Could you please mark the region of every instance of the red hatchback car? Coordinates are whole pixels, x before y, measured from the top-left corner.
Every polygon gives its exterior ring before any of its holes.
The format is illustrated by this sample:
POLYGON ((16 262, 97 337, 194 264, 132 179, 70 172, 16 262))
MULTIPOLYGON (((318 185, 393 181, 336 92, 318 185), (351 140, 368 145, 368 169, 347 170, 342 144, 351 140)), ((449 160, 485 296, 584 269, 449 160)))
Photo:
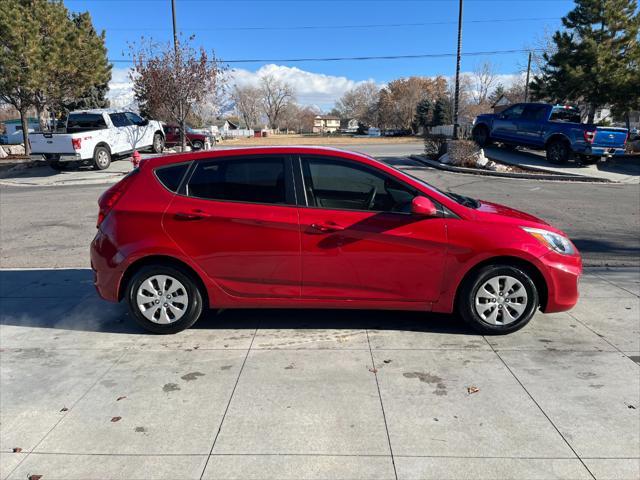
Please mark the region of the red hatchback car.
POLYGON ((104 193, 99 200, 98 232, 91 246, 91 261, 97 290, 103 299, 115 302, 126 299, 133 317, 145 328, 156 333, 173 333, 192 326, 206 308, 334 308, 389 309, 458 313, 472 326, 483 333, 507 333, 525 326, 539 307, 545 312, 567 311, 578 299, 578 280, 582 270, 580 256, 567 236, 538 218, 500 205, 440 191, 418 179, 368 156, 334 149, 309 147, 272 147, 181 154, 150 159, 104 193))

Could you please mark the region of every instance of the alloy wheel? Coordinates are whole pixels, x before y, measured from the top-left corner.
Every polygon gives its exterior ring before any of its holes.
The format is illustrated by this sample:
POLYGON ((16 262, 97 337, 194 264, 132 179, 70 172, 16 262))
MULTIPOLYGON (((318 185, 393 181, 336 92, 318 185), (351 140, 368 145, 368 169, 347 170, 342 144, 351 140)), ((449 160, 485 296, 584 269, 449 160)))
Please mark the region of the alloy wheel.
POLYGON ((480 286, 475 295, 475 310, 482 320, 492 325, 508 325, 520 319, 527 308, 528 302, 528 297, 526 289, 520 281, 512 276, 502 275, 490 278, 480 286))
POLYGON ((149 321, 160 324, 168 324, 176 322, 184 315, 187 310, 189 300, 187 291, 183 284, 174 277, 167 275, 153 275, 142 282, 137 291, 136 296, 136 302, 139 310, 149 321))

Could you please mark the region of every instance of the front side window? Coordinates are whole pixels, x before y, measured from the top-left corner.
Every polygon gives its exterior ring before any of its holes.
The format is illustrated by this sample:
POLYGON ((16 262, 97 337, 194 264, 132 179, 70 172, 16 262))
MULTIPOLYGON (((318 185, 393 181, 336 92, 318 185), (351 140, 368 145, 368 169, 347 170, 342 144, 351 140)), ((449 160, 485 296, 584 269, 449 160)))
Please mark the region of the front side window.
POLYGON ((186 195, 205 199, 270 204, 281 204, 294 203, 287 201, 285 175, 285 159, 281 157, 271 157, 267 158, 239 158, 224 160, 199 161, 187 185, 186 195))
POLYGON ((110 119, 114 126, 115 127, 125 127, 130 125, 130 123, 124 113, 111 113, 113 114, 109 114, 110 119))
POLYGON ((302 160, 305 190, 308 206, 330 209, 342 209, 387 212, 396 212, 409 213, 411 208, 411 202, 415 196, 419 194, 418 191, 402 183, 383 173, 363 165, 338 159, 309 157, 302 160))
POLYGON ((145 122, 143 118, 136 114, 131 112, 126 112, 125 114, 129 122, 134 125, 139 126, 144 126, 145 122))
POLYGON ((511 107, 505 110, 502 115, 502 118, 512 120, 520 118, 522 114, 524 109, 524 105, 519 104, 511 107))

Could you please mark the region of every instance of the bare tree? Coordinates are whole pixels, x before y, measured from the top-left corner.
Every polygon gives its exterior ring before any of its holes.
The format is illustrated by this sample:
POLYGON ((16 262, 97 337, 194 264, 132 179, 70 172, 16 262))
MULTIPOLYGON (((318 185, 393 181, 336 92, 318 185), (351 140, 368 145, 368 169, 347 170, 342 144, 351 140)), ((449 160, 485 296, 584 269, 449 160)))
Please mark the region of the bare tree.
POLYGON ((486 105, 488 102, 488 98, 497 84, 498 79, 493 64, 487 61, 476 67, 471 77, 471 96, 474 102, 478 105, 486 105))
POLYGON ((137 48, 133 44, 131 48, 134 66, 130 75, 136 100, 139 104, 142 113, 160 119, 177 123, 180 127, 182 151, 187 147, 185 134, 186 120, 193 112, 196 105, 216 92, 222 86, 222 67, 212 53, 210 57, 203 48, 196 50, 190 44, 194 37, 190 37, 187 42, 180 42, 176 52, 171 44, 158 44, 150 41, 137 48))
POLYGON ((242 87, 235 85, 232 91, 231 96, 239 115, 245 123, 247 128, 253 128, 258 126, 261 114, 262 104, 262 94, 260 89, 252 86, 246 86, 242 87))
POLYGON ((283 111, 287 104, 294 101, 294 90, 291 85, 283 81, 277 79, 272 75, 264 75, 260 81, 260 90, 262 98, 262 105, 270 127, 277 129, 279 126, 278 122, 283 111))
POLYGON ((341 118, 350 119, 355 119, 359 122, 368 126, 377 125, 377 110, 380 90, 374 82, 370 81, 356 86, 346 92, 336 103, 335 108, 341 118))

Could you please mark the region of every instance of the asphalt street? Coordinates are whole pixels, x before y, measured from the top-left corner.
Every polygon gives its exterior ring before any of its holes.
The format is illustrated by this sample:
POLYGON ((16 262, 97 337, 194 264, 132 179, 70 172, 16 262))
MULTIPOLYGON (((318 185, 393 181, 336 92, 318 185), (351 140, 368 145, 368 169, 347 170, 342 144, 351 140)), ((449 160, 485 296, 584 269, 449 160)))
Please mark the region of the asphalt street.
MULTIPOLYGON (((380 157, 444 190, 450 190, 474 197, 505 204, 538 216, 566 232, 574 241, 582 253, 586 266, 618 265, 616 266, 640 265, 640 187, 636 184, 613 184, 561 182, 496 178, 445 172, 432 169, 416 167, 415 163, 400 157, 380 157)), ((94 234, 98 197, 109 184, 44 187, 16 187, 4 185, 0 187, 0 230, 1 251, 0 262, 3 267, 88 267, 88 246, 94 234)))

